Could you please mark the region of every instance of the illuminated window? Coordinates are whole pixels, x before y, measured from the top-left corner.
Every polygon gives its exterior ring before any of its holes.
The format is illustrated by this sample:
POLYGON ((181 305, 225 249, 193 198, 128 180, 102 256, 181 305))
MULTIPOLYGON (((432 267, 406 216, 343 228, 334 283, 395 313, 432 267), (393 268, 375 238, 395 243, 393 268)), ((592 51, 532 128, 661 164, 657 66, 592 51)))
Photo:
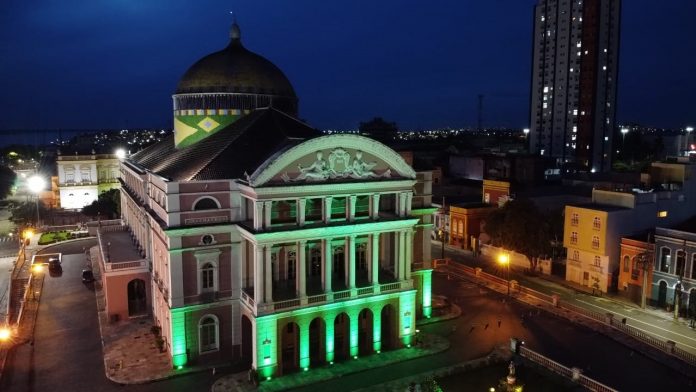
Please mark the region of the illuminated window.
POLYGON ((578 233, 576 232, 571 232, 570 239, 570 243, 573 244, 577 244, 578 240, 578 233))
POLYGON ((571 225, 576 226, 578 226, 579 222, 579 214, 577 213, 573 213, 571 217, 571 225))
POLYGON ((601 228, 601 222, 599 217, 594 217, 593 222, 593 229, 598 230, 602 229, 601 228))
POLYGON ((594 266, 602 268, 601 267, 601 260, 600 256, 594 256, 594 266))
POLYGON ((216 351, 219 349, 219 326, 217 317, 211 315, 207 315, 200 319, 199 328, 199 349, 200 353, 216 351))
POLYGON ((667 211, 659 211, 658 213, 658 217, 661 218, 667 217, 668 213, 667 211))
POLYGON ((592 246, 594 249, 598 249, 600 246, 600 241, 598 236, 593 236, 592 239, 592 246))

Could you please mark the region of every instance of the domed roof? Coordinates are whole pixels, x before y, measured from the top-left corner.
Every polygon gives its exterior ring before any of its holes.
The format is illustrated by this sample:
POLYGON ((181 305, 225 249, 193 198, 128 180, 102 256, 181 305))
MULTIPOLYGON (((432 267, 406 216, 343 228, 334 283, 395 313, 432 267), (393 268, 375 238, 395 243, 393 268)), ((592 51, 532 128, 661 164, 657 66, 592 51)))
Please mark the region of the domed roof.
POLYGON ((248 50, 242 45, 240 31, 238 25, 234 22, 230 35, 231 39, 229 45, 222 50, 203 57, 187 70, 179 82, 177 87, 176 94, 196 93, 232 93, 265 94, 296 98, 294 90, 288 79, 279 68, 266 59, 248 50))

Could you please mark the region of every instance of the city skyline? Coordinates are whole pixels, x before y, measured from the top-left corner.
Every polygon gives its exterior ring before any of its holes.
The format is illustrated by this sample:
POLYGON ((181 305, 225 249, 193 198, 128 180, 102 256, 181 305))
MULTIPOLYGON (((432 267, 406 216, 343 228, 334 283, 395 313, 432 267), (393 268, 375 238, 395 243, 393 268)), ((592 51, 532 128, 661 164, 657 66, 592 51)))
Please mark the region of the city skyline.
MULTIPOLYGON (((305 3, 237 3, 211 2, 207 8, 189 9, 186 2, 136 4, 92 3, 58 7, 11 2, 0 21, 2 63, 0 104, 9 109, 0 124, 0 129, 67 128, 171 127, 171 96, 188 65, 198 56, 225 47, 233 9, 240 25, 246 47, 267 57, 285 71, 299 97, 299 117, 317 128, 349 129, 377 115, 396 123, 403 129, 476 126, 478 95, 483 93, 483 126, 528 127, 529 117, 533 0, 521 2, 447 4, 437 9, 424 9, 418 4, 393 3, 336 5, 305 3)), ((618 122, 636 122, 648 125, 680 128, 691 123, 694 111, 688 108, 689 92, 696 87, 696 82, 688 76, 692 41, 678 39, 696 33, 687 19, 695 5, 685 1, 674 1, 657 8, 645 0, 623 3, 618 90, 618 122)))

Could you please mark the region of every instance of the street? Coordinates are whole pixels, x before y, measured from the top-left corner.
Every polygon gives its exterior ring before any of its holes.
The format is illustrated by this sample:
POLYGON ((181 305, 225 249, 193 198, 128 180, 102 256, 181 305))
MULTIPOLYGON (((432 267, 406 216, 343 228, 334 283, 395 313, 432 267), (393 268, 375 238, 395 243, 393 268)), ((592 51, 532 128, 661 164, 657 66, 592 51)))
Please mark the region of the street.
MULTIPOLYGON (((540 277, 533 277, 511 270, 510 279, 516 280, 524 286, 549 295, 558 295, 560 299, 573 305, 601 313, 613 313, 617 319, 626 318, 628 324, 664 341, 670 340, 676 342, 678 347, 690 352, 696 354, 696 330, 689 328, 685 321, 675 322, 670 313, 654 309, 645 311, 634 305, 613 300, 609 297, 594 296, 565 287, 540 277)), ((474 258, 469 253, 446 248, 445 255, 455 261, 474 267, 480 267, 486 272, 503 277, 505 276, 498 265, 482 256, 474 258)), ((433 257, 441 257, 441 248, 433 246, 433 257)))
POLYGON ((209 372, 193 374, 155 383, 123 387, 106 379, 105 373, 94 290, 81 282, 81 271, 86 263, 82 248, 94 245, 94 238, 50 247, 39 253, 63 252, 62 274, 52 276, 46 273, 33 342, 21 345, 14 350, 8 360, 0 387, 2 392, 38 392, 58 390, 76 392, 107 391, 208 391, 214 380, 209 372))
POLYGON ((509 344, 510 337, 518 337, 525 341, 527 347, 569 367, 577 366, 583 370, 583 374, 620 390, 683 390, 691 388, 691 380, 676 372, 607 337, 581 326, 542 311, 537 314, 537 310, 524 304, 509 300, 506 296, 480 287, 469 281, 449 280, 441 274, 435 273, 433 279, 434 294, 446 295, 457 303, 462 309, 462 316, 454 320, 419 327, 422 332, 442 334, 451 338, 451 348, 445 352, 431 356, 342 377, 295 390, 302 391, 330 390, 334 392, 354 390, 406 376, 484 356, 497 344, 509 344), (524 313, 526 321, 521 320, 524 313))

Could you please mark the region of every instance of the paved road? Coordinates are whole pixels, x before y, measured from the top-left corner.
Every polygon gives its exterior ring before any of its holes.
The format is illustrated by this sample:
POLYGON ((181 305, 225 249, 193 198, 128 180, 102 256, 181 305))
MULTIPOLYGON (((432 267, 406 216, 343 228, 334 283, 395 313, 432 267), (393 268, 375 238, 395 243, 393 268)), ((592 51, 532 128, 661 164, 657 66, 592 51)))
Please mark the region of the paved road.
MULTIPOLYGON (((73 392, 112 391, 208 391, 214 380, 211 373, 199 373, 151 384, 131 386, 120 386, 108 380, 105 376, 95 297, 93 290, 81 282, 81 270, 86 262, 81 247, 95 240, 86 240, 48 248, 44 252, 63 252, 63 274, 52 276, 47 273, 36 324, 34 345, 25 344, 17 348, 10 356, 5 375, 0 383, 0 392, 22 392, 67 391, 73 392)), ((218 371, 218 377, 222 374, 218 371)))
POLYGON ((534 315, 522 324, 520 315, 533 309, 523 304, 507 300, 505 296, 479 287, 468 281, 448 280, 436 272, 433 285, 435 293, 447 295, 459 304, 464 314, 456 320, 423 326, 421 331, 441 334, 451 338, 451 349, 439 354, 343 377, 333 380, 298 389, 309 392, 329 390, 333 392, 349 391, 411 375, 486 355, 495 345, 508 343, 511 336, 521 337, 528 347, 570 367, 575 366, 584 369, 584 374, 622 390, 689 390, 690 380, 678 373, 608 338, 582 326, 574 325, 566 320, 543 312, 538 315, 533 311, 534 315), (496 323, 500 318, 501 326, 496 323))
MULTIPOLYGON (((676 342, 678 347, 696 354, 696 330, 689 327, 686 321, 682 319, 678 322, 674 321, 670 313, 658 310, 651 310, 645 311, 634 305, 621 301, 614 300, 610 297, 601 297, 585 294, 538 277, 531 277, 511 270, 511 279, 515 279, 525 286, 549 295, 558 294, 561 299, 567 302, 596 312, 605 313, 609 312, 615 314, 616 318, 621 319, 626 318, 628 324, 654 336, 664 341, 670 340, 676 342)), ((484 271, 504 277, 500 268, 496 263, 482 256, 474 258, 468 253, 446 249, 446 256, 456 261, 475 267, 481 267, 484 271)), ((440 257, 441 253, 440 247, 433 248, 433 256, 440 257)))

